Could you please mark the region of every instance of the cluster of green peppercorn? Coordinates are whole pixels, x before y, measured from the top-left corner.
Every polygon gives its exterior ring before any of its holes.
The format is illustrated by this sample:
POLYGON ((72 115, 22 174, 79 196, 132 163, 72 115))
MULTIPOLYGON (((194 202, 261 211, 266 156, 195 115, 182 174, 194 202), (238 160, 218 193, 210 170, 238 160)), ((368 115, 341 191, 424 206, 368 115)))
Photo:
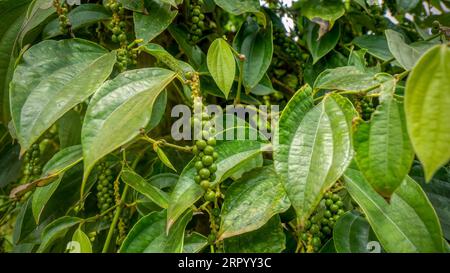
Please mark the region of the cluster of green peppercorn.
MULTIPOLYGON (((107 210, 113 206, 115 202, 114 199, 114 183, 113 170, 111 166, 108 166, 104 161, 97 166, 99 172, 97 184, 96 188, 97 192, 97 205, 101 213, 105 212, 107 210)), ((113 210, 105 216, 109 220, 111 220, 113 216, 113 210)))
MULTIPOLYGON (((202 129, 193 147, 193 153, 196 155, 194 164, 197 174, 194 178, 195 182, 200 184, 201 187, 206 190, 205 196, 205 200, 212 202, 215 200, 216 196, 215 192, 210 188, 211 184, 216 178, 215 172, 217 171, 217 166, 216 162, 219 156, 215 150, 216 140, 214 136, 215 130, 211 122, 211 117, 204 110, 201 115, 201 120, 194 116, 193 122, 194 126, 198 126, 202 129)), ((202 103, 199 99, 196 103, 202 103)))
POLYGON ((289 37, 287 36, 286 32, 281 29, 274 29, 274 44, 282 48, 283 48, 283 52, 287 54, 290 57, 294 59, 298 59, 302 58, 302 52, 295 42, 289 37))
POLYGON ((284 104, 285 102, 285 98, 282 92, 276 91, 268 95, 263 96, 263 101, 265 106, 269 107, 272 105, 277 105, 284 104))
POLYGON ((125 71, 130 64, 135 65, 137 65, 138 51, 137 47, 130 50, 129 51, 127 47, 123 48, 119 48, 117 51, 117 66, 120 72, 121 72, 125 71))
POLYGON ((56 126, 52 126, 44 135, 42 140, 37 143, 34 143, 29 150, 25 153, 23 161, 24 164, 23 169, 23 182, 29 182, 35 180, 39 178, 42 172, 42 168, 43 164, 42 159, 42 152, 45 152, 47 147, 51 142, 55 142, 57 137, 57 130, 56 126))
POLYGON ((68 12, 68 6, 64 0, 61 4, 59 0, 53 0, 53 5, 56 9, 58 15, 59 23, 59 29, 61 33, 65 34, 69 33, 71 26, 71 24, 67 16, 68 12))
POLYGON ((202 37, 204 29, 205 29, 205 16, 202 12, 202 5, 204 4, 203 0, 193 0, 190 6, 190 35, 189 37, 191 42, 195 43, 196 42, 202 37))
POLYGON ((112 33, 111 39, 113 43, 119 43, 122 45, 126 45, 127 43, 126 26, 126 22, 122 20, 123 15, 125 14, 125 10, 122 5, 123 4, 119 3, 115 0, 108 0, 105 5, 105 7, 113 13, 112 15, 112 19, 108 25, 108 28, 112 31, 113 35, 112 33))
POLYGON ((319 251, 322 246, 328 239, 332 237, 332 231, 335 224, 339 217, 345 213, 344 208, 344 204, 341 198, 338 194, 330 192, 326 192, 322 201, 325 206, 325 210, 316 211, 305 223, 303 231, 300 235, 300 238, 306 247, 306 252, 315 252, 319 251))
POLYGON ((371 118, 372 113, 375 111, 376 107, 375 103, 374 103, 373 99, 366 97, 361 98, 356 104, 356 108, 360 115, 363 120, 366 121, 370 120, 371 118))
POLYGON ((24 169, 23 167, 24 180, 25 182, 32 181, 38 178, 39 178, 40 175, 42 171, 41 158, 41 154, 39 144, 35 143, 31 147, 29 151, 27 151, 24 157, 24 169))

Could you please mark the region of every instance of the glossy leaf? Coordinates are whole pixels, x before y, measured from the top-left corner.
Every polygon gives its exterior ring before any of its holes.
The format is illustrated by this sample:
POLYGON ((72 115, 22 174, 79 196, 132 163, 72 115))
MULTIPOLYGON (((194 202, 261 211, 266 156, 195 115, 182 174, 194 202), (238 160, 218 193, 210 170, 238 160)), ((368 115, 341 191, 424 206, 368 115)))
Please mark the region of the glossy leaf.
POLYGON ((366 72, 362 71, 354 66, 345 66, 336 68, 324 70, 316 79, 314 84, 314 88, 319 89, 339 90, 346 91, 356 91, 365 90, 376 86, 380 84, 380 82, 377 78, 374 73, 366 72))
POLYGON ((59 186, 62 179, 62 175, 56 179, 56 180, 49 184, 43 187, 38 187, 35 191, 32 198, 32 210, 34 218, 38 225, 40 221, 40 217, 45 207, 45 206, 50 199, 51 197, 59 186))
POLYGON ((172 170, 176 172, 178 172, 177 171, 166 154, 165 153, 161 148, 157 146, 155 149, 157 155, 159 159, 160 159, 163 164, 172 170))
POLYGON ((145 1, 139 0, 117 0, 117 2, 122 4, 124 8, 132 11, 136 11, 140 12, 144 11, 145 5, 144 7, 145 1))
POLYGON ((81 133, 82 123, 81 116, 77 111, 71 110, 58 120, 58 137, 61 149, 68 147, 77 145, 81 144, 81 133))
POLYGON ((420 59, 407 80, 405 94, 405 109, 408 132, 415 151, 418 157, 424 166, 426 180, 429 181, 435 172, 450 159, 450 124, 447 119, 450 115, 450 99, 448 86, 450 86, 450 79, 449 75, 450 67, 450 50, 445 44, 431 49, 424 55, 420 59))
POLYGON ((397 101, 395 98, 391 97, 391 99, 385 100, 377 109, 373 114, 370 123, 364 123, 359 126, 354 136, 354 141, 356 154, 356 158, 359 168, 367 180, 378 193, 388 199, 403 181, 408 173, 414 158, 414 152, 410 143, 406 125, 403 103, 397 101))
POLYGON ((280 216, 276 215, 269 220, 265 225, 258 229, 241 235, 229 238, 224 241, 224 248, 226 253, 279 253, 285 249, 286 239, 280 220, 280 216))
POLYGON ((399 33, 393 30, 388 29, 385 32, 388 44, 390 51, 395 58, 401 65, 404 69, 409 70, 413 68, 417 60, 419 59, 423 52, 419 51, 418 49, 411 46, 405 43, 403 36, 399 33))
POLYGON ((42 241, 37 251, 39 253, 45 252, 49 250, 49 249, 56 240, 65 236, 65 235, 70 228, 80 223, 82 219, 76 217, 64 216, 49 224, 45 229, 42 234, 42 241))
POLYGON ((249 91, 257 85, 261 81, 270 65, 272 59, 273 49, 272 24, 269 24, 266 29, 260 28, 255 20, 250 18, 245 22, 243 23, 236 36, 233 42, 233 47, 241 54, 245 55, 245 60, 243 66, 243 83, 245 88, 249 91))
POLYGON ((78 163, 81 162, 83 158, 82 153, 82 149, 81 145, 76 145, 69 147, 65 148, 56 153, 45 165, 42 172, 41 177, 37 180, 42 181, 46 181, 51 179, 61 174, 78 163))
POLYGON ((70 253, 92 253, 92 247, 91 242, 89 238, 81 229, 77 229, 74 233, 72 237, 72 242, 75 242, 76 246, 74 250, 76 251, 70 253))
POLYGON ((159 212, 154 212, 140 219, 133 227, 128 234, 120 249, 120 253, 181 253, 183 249, 183 245, 185 229, 192 216, 192 211, 186 212, 173 226, 170 231, 166 235, 166 219, 167 215, 166 210, 159 212))
POLYGON ((96 162, 104 156, 130 141, 140 133, 140 129, 145 127, 149 122, 151 118, 152 108, 156 98, 164 89, 177 75, 173 72, 165 69, 157 68, 145 68, 124 72, 114 79, 107 82, 97 91, 91 100, 87 110, 82 130, 82 142, 85 168, 84 179, 86 179, 90 171, 96 162))
POLYGON ((356 112, 348 100, 338 95, 327 96, 322 102, 313 108, 310 88, 306 87, 295 95, 288 104, 282 114, 274 138, 274 162, 276 171, 282 178, 286 192, 296 212, 301 224, 308 218, 320 201, 323 194, 343 173, 353 157, 352 144, 351 124, 356 112))
POLYGON ((260 4, 258 0, 213 0, 216 4, 227 12, 236 15, 238 15, 249 12, 258 12, 259 10, 260 4))
POLYGON ((430 203, 422 189, 415 181, 408 176, 392 196, 389 203, 374 191, 359 171, 349 168, 344 175, 346 188, 354 200, 357 202, 364 212, 372 228, 383 247, 388 252, 444 252, 444 247, 441 228, 436 213, 430 203))
POLYGON ((262 78, 262 79, 251 91, 251 93, 258 96, 262 96, 269 95, 275 92, 275 91, 273 88, 271 80, 267 74, 262 78))
POLYGON ((290 205, 282 184, 278 176, 272 167, 262 167, 254 170, 246 174, 239 180, 233 183, 227 191, 225 200, 222 206, 220 230, 219 233, 219 240, 238 235, 244 233, 259 229, 276 214, 281 213, 289 209, 290 205), (245 217, 241 216, 248 215, 245 217))
POLYGON ((400 10, 407 11, 409 11, 413 9, 419 4, 420 0, 396 0, 396 3, 400 10))
POLYGON ((313 58, 314 65, 318 61, 333 49, 336 45, 339 39, 340 35, 340 25, 335 25, 330 31, 319 38, 319 25, 310 22, 307 29, 306 40, 308 48, 313 58))
POLYGON ((145 131, 148 132, 156 128, 161 122, 165 114, 167 105, 167 99, 168 95, 167 94, 167 90, 164 90, 159 94, 155 100, 152 110, 151 117, 149 122, 145 128, 145 131))
POLYGON ((393 56, 389 50, 389 46, 388 46, 386 38, 384 36, 368 35, 362 35, 364 36, 359 36, 354 39, 353 43, 359 47, 365 49, 367 49, 367 52, 375 57, 385 61, 389 60, 393 58, 393 56))
MULTIPOLYGON (((263 146, 260 142, 247 140, 249 141, 234 141, 224 142, 216 146, 215 149, 219 156, 217 163, 216 179, 212 185, 214 185, 222 181, 229 177, 239 170, 241 165, 245 164, 248 160, 252 160, 256 157, 261 155, 263 146)), ((193 180, 196 173, 193 159, 185 168, 181 174, 177 183, 169 199, 169 206, 167 216, 167 228, 169 229, 178 218, 199 199, 203 196, 204 190, 193 180)))
POLYGON ((138 12, 134 12, 134 27, 136 35, 136 39, 144 39, 144 44, 149 42, 163 32, 172 22, 176 16, 178 12, 171 10, 171 6, 167 4, 154 1, 150 1, 148 8, 148 14, 143 14, 138 12))
MULTIPOLYGON (((102 5, 94 4, 83 4, 72 9, 67 15, 67 17, 71 25, 71 30, 74 31, 93 24, 99 22, 110 20, 111 15, 102 5)), ((60 30, 59 19, 57 18, 46 25, 46 26, 43 30, 43 34, 44 39, 47 39, 64 34, 60 30)))
POLYGON ((128 169, 124 169, 126 170, 122 171, 121 177, 123 181, 137 191, 145 196, 158 205, 163 208, 168 208, 168 197, 166 193, 162 191, 158 188, 152 185, 139 175, 133 171, 128 169))
POLYGON ((445 238, 448 240, 450 239, 450 173, 450 168, 442 168, 437 171, 430 183, 426 183, 424 174, 423 169, 419 162, 418 162, 413 165, 410 173, 411 177, 420 184, 427 195, 433 206, 436 211, 440 221, 445 238))
POLYGON ((23 152, 27 150, 37 139, 61 117, 72 108, 89 97, 103 82, 111 73, 115 60, 115 53, 109 53, 103 48, 93 43, 78 39, 70 39, 59 41, 48 40, 39 43, 24 53, 22 62, 16 69, 10 87, 11 112, 14 125, 23 152))
POLYGON ((188 31, 184 29, 177 26, 171 25, 168 29, 170 33, 187 56, 190 62, 195 69, 199 69, 205 61, 206 56, 200 47, 196 45, 192 45, 192 44, 188 42, 188 34, 187 36, 188 31))
POLYGON ((211 74, 217 85, 221 90, 225 96, 227 98, 233 84, 235 76, 236 70, 236 62, 232 51, 229 45, 226 41, 221 38, 214 41, 211 45, 208 51, 207 58, 207 63, 208 69, 211 74))
POLYGON ((19 158, 20 147, 16 144, 17 145, 9 145, 5 146, 0 154, 0 189, 1 189, 13 182, 17 181, 17 180, 22 174, 22 161, 18 160, 19 158))
POLYGON ((141 48, 143 49, 142 50, 150 54, 169 67, 170 69, 179 73, 182 75, 188 72, 192 72, 195 70, 187 63, 179 60, 174 57, 161 46, 157 44, 150 43, 141 48))
POLYGON ((28 36, 31 36, 30 32, 31 33, 47 20, 50 16, 56 13, 56 9, 52 6, 52 0, 34 0, 28 7, 28 9, 18 37, 17 38, 18 47, 23 48, 28 39, 27 40, 28 36))
POLYGON ((333 239, 335 248, 338 253, 369 253, 368 245, 369 246, 369 242, 378 242, 376 237, 371 228, 368 222, 362 217, 358 213, 349 211, 343 215, 337 220, 333 229, 333 239))
POLYGON ((196 232, 191 232, 193 233, 186 234, 184 239, 183 252, 184 253, 198 253, 208 245, 208 242, 207 237, 203 236, 203 235, 196 232))
POLYGON ((15 59, 17 56, 19 49, 17 45, 17 38, 24 20, 24 17, 27 7, 31 0, 9 0, 0 2, 0 17, 5 22, 9 22, 0 25, 0 110, 0 122, 6 124, 10 121, 9 100, 9 82, 12 77, 14 67, 15 59))
POLYGON ((339 0, 323 0, 319 1, 313 0, 301 0, 300 5, 301 11, 304 16, 311 20, 320 18, 325 21, 329 21, 331 28, 335 21, 339 18, 345 14, 345 8, 343 2, 339 0))

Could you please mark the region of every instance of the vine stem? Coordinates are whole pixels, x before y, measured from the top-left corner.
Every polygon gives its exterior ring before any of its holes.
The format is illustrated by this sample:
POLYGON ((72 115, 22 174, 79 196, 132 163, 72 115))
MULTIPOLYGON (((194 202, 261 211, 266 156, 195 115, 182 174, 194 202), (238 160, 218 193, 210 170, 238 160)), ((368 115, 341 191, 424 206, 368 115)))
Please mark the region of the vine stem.
POLYGON ((192 147, 186 146, 185 147, 169 143, 164 140, 156 140, 151 138, 145 134, 143 134, 141 138, 141 139, 146 141, 152 144, 161 145, 167 147, 168 147, 181 151, 189 153, 193 152, 192 151, 192 147))
POLYGON ((115 212, 113 220, 110 226, 106 240, 102 250, 102 253, 107 253, 114 231, 116 225, 119 219, 120 215, 122 211, 123 205, 121 204, 124 204, 125 200, 129 188, 130 187, 126 184, 122 193, 121 201, 118 205, 117 203, 117 208, 115 212))
POLYGON ((292 96, 296 91, 291 88, 282 82, 277 79, 273 78, 272 81, 274 83, 280 86, 290 93, 292 96))
POLYGON ((82 221, 82 223, 90 222, 94 222, 98 220, 100 218, 106 215, 111 211, 117 208, 120 204, 115 204, 115 205, 111 207, 103 212, 94 216, 87 218, 82 221))
POLYGON ((236 105, 240 103, 240 97, 242 88, 243 76, 243 69, 245 58, 245 57, 243 58, 239 57, 240 62, 239 65, 239 72, 238 87, 236 96, 234 101, 234 105, 236 105))
MULTIPOLYGON (((129 188, 128 184, 125 184, 122 194, 121 199, 119 204, 116 204, 117 207, 114 215, 113 220, 110 226, 105 243, 102 250, 102 253, 107 253, 113 234, 123 208, 125 203, 126 198, 129 188)), ((142 157, 143 155, 143 150, 137 157, 131 166, 134 170, 135 168, 142 157)), ((125 152, 123 154, 124 160, 123 158, 122 169, 125 164, 127 164, 125 153, 125 152)))

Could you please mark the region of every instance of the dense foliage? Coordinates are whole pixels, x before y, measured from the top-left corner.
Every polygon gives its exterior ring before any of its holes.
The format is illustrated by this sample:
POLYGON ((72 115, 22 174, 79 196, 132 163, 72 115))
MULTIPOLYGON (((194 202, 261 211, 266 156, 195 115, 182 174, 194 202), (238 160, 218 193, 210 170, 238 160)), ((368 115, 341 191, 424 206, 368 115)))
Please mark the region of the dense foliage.
POLYGON ((0 252, 299 252, 447 252, 450 238, 450 74, 450 1, 299 0, 287 5, 277 0, 121 0, 85 1, 43 0, 0 0, 0 188, 0 252), (233 122, 224 127, 217 126, 225 119, 233 122))

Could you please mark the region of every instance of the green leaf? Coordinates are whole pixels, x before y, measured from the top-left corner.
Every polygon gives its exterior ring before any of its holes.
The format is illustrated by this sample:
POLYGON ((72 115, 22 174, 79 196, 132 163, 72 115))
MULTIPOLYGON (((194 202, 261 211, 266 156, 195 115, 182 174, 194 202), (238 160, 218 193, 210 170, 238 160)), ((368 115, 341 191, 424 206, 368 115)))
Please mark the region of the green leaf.
POLYGON ((227 12, 236 15, 238 15, 249 12, 250 13, 254 12, 258 12, 260 7, 260 2, 257 0, 213 0, 216 4, 227 12))
POLYGON ((309 19, 311 20, 319 18, 325 21, 329 21, 331 28, 337 19, 344 15, 345 11, 345 7, 344 6, 343 1, 337 0, 301 0, 300 3, 301 13, 309 19))
POLYGON ((319 25, 313 23, 309 23, 308 26, 306 36, 306 40, 308 48, 313 58, 313 65, 333 49, 336 45, 340 37, 340 26, 338 25, 334 26, 330 31, 323 35, 324 36, 319 37, 319 25))
POLYGON ((45 252, 49 250, 49 249, 56 240, 65 236, 65 235, 70 228, 80 223, 82 219, 76 217, 64 216, 49 224, 44 230, 42 234, 42 241, 37 251, 39 253, 45 252))
POLYGON ((389 60, 393 58, 393 55, 390 53, 386 38, 384 36, 368 35, 362 35, 364 36, 359 36, 354 39, 353 42, 354 44, 363 49, 367 49, 367 52, 373 56, 382 60, 385 61, 389 60))
POLYGON ((62 175, 56 179, 56 180, 49 184, 43 187, 38 187, 35 191, 32 197, 32 210, 34 218, 37 224, 41 223, 40 222, 40 217, 47 203, 50 199, 56 190, 59 186, 62 179, 62 175))
POLYGON ((19 156, 20 148, 18 144, 13 145, 9 144, 4 146, 0 156, 0 190, 11 183, 16 182, 19 177, 23 175, 22 168, 22 161, 18 160, 19 156))
MULTIPOLYGON (((231 176, 236 172, 239 171, 242 165, 258 156, 261 156, 263 145, 262 143, 255 141, 239 141, 234 141, 224 142, 214 147, 219 156, 217 163, 216 180, 211 184, 213 186, 231 176)), ((176 185, 170 197, 167 217, 167 228, 169 229, 178 218, 179 217, 198 200, 203 196, 204 191, 194 180, 197 171, 194 167, 195 162, 193 159, 185 168, 182 172, 176 185)))
POLYGON ((76 145, 81 144, 81 134, 82 122, 80 113, 73 110, 71 110, 58 120, 58 136, 60 147, 61 149, 72 146, 76 145))
POLYGON ((39 224, 41 215, 46 205, 60 184, 61 183, 62 175, 66 170, 74 166, 82 160, 82 152, 81 145, 66 148, 60 151, 49 160, 44 167, 41 177, 36 181, 34 183, 38 182, 41 186, 37 188, 33 195, 32 208, 34 219, 39 224), (55 181, 51 182, 54 178, 58 178, 55 181), (44 185, 48 183, 51 184, 44 185))
POLYGON ((138 192, 142 194, 158 205, 163 208, 168 208, 168 197, 166 193, 162 191, 158 188, 152 185, 139 175, 130 169, 126 169, 122 172, 121 177, 123 181, 134 189, 138 192))
POLYGON ((117 2, 122 4, 124 8, 132 11, 136 11, 140 12, 144 11, 145 6, 144 5, 146 1, 140 0, 117 0, 117 2))
POLYGON ((22 62, 16 69, 11 84, 10 97, 12 118, 19 142, 23 153, 49 128, 62 116, 72 108, 89 97, 103 82, 111 73, 115 60, 115 53, 109 53, 103 48, 93 43, 79 39, 69 39, 60 41, 46 40, 34 46, 24 53, 22 62))
POLYGON ((91 100, 87 110, 82 130, 82 142, 85 168, 84 175, 85 180, 97 161, 109 153, 132 140, 140 133, 140 129, 145 127, 150 122, 153 105, 157 97, 164 89, 177 75, 173 72, 165 69, 157 68, 145 68, 128 71, 121 74, 112 80, 108 81, 96 92, 91 100))
POLYGON ((262 78, 262 79, 251 91, 251 93, 258 96, 262 96, 269 95, 275 92, 276 92, 273 88, 271 80, 267 74, 262 78))
POLYGON ((163 118, 166 112, 167 102, 168 93, 166 88, 166 90, 162 91, 157 97, 152 108, 152 112, 150 120, 145 129, 146 132, 149 132, 158 126, 163 118))
POLYGON ((56 153, 45 165, 42 172, 41 176, 38 180, 43 182, 51 179, 61 174, 67 170, 74 166, 78 163, 82 161, 83 158, 82 153, 82 149, 81 145, 77 145, 65 148, 56 153))
POLYGON ((239 71, 243 74, 243 84, 248 92, 253 88, 261 81, 269 67, 272 59, 273 52, 273 48, 272 25, 270 24, 264 29, 260 28, 255 20, 250 18, 245 22, 243 23, 236 36, 233 42, 233 47, 241 54, 245 55, 245 60, 243 64, 243 71, 239 71))
POLYGON ((192 45, 189 41, 188 36, 188 30, 182 28, 175 25, 170 25, 168 29, 173 38, 174 38, 182 50, 187 56, 189 60, 189 62, 195 69, 199 69, 203 64, 206 58, 205 54, 200 47, 196 45, 192 45))
POLYGON ((26 39, 30 36, 34 36, 30 38, 32 41, 37 34, 33 32, 40 29, 37 28, 48 19, 52 15, 57 11, 52 4, 52 0, 34 0, 29 6, 26 14, 25 19, 22 25, 19 36, 17 37, 17 41, 19 48, 23 48, 25 43, 29 39, 26 39))
POLYGON ((340 217, 335 224, 333 231, 333 239, 335 248, 337 253, 370 253, 368 247, 370 242, 377 242, 377 239, 370 226, 368 222, 356 212, 351 212, 349 211, 340 217))
POLYGON ((444 247, 441 228, 436 213, 430 203, 422 189, 415 181, 408 176, 392 196, 389 203, 374 191, 359 171, 349 168, 344 175, 346 188, 354 200, 357 202, 364 212, 372 228, 383 247, 388 252, 399 252, 403 253, 420 252, 444 252, 444 247))
POLYGON ((193 233, 186 234, 184 239, 183 252, 184 253, 198 253, 204 249, 208 244, 208 240, 207 237, 203 236, 203 235, 196 232, 191 232, 193 233))
POLYGON ((170 231, 166 235, 166 220, 167 214, 166 210, 159 212, 154 212, 140 219, 133 227, 128 234, 120 249, 120 253, 181 253, 183 249, 183 245, 185 230, 186 226, 192 217, 192 211, 186 212, 173 226, 170 231))
POLYGON ((290 205, 282 184, 278 176, 272 167, 262 167, 254 170, 246 174, 239 180, 232 184, 226 193, 226 197, 222 207, 220 230, 218 236, 220 240, 258 229, 268 222, 270 218, 289 209, 290 205))
POLYGON ((405 94, 405 109, 407 125, 410 138, 415 151, 418 157, 424 166, 426 180, 429 181, 435 172, 450 159, 450 122, 447 121, 450 114, 450 98, 448 90, 450 83, 449 70, 450 72, 450 50, 445 44, 431 49, 421 57, 407 80, 405 94))
POLYGON ((9 102, 9 83, 11 79, 15 61, 19 50, 16 43, 20 30, 25 18, 24 17, 27 7, 31 0, 9 0, 0 2, 0 17, 5 22, 9 22, 6 24, 1 24, 0 29, 0 109, 1 107, 0 116, 0 121, 7 125, 10 119, 9 102))
POLYGON ((72 253, 92 253, 92 247, 91 242, 88 236, 79 228, 74 233, 72 237, 72 242, 74 242, 78 245, 77 246, 74 250, 77 252, 69 252, 72 253))
POLYGON ((397 7, 401 10, 404 11, 409 11, 413 9, 417 6, 420 1, 421 0, 396 0, 397 7))
POLYGON ((156 146, 155 149, 157 155, 159 159, 160 159, 163 164, 172 170, 176 172, 178 172, 177 171, 173 165, 170 161, 170 160, 164 152, 159 146, 156 146))
POLYGON ((226 239, 224 242, 224 246, 225 252, 230 253, 280 253, 285 249, 286 239, 281 223, 280 218, 277 214, 269 220, 266 224, 257 230, 226 239))
POLYGON ((405 43, 403 36, 399 33, 388 28, 385 32, 389 49, 392 54, 404 69, 408 70, 412 69, 417 61, 424 52, 405 43))
POLYGON ((437 171, 430 183, 426 183, 425 180, 423 169, 419 162, 416 163, 418 164, 414 164, 411 170, 410 174, 412 178, 420 184, 427 195, 438 215, 443 230, 444 236, 447 240, 450 240, 450 172, 450 168, 442 168, 437 171))
POLYGON ((192 72, 195 70, 187 63, 179 60, 174 57, 161 46, 157 44, 150 43, 141 48, 143 49, 142 50, 153 56, 163 63, 170 69, 177 72, 181 75, 182 75, 188 72, 192 72))
POLYGON ((136 35, 136 39, 144 39, 144 44, 149 42, 155 38, 165 30, 172 22, 178 13, 176 10, 172 11, 170 5, 164 3, 160 3, 152 0, 147 8, 148 10, 148 15, 136 12, 135 11, 133 15, 134 19, 134 28, 136 35))
POLYGON ((408 173, 414 158, 414 152, 411 145, 407 131, 403 103, 397 101, 395 98, 391 97, 391 99, 385 100, 381 104, 373 114, 370 123, 362 123, 354 135, 354 142, 356 154, 356 158, 359 168, 367 180, 377 192, 386 198, 390 197, 403 181, 408 173))
POLYGON ((351 130, 352 120, 356 113, 350 101, 338 95, 329 95, 319 104, 313 108, 313 102, 311 96, 311 88, 306 87, 296 93, 287 105, 281 116, 274 138, 274 159, 275 169, 282 179, 286 191, 301 224, 308 218, 320 201, 324 192, 333 185, 349 165, 353 155, 351 130))
MULTIPOLYGON (((109 20, 111 18, 111 14, 106 10, 104 6, 96 4, 83 4, 72 9, 67 15, 67 17, 71 25, 71 30, 75 31, 91 25, 95 23, 109 20)), ((60 31, 60 22, 58 17, 46 25, 44 29, 42 34, 44 39, 48 39, 57 36, 64 34, 60 31)))
POLYGON ((385 77, 378 77, 378 75, 385 75, 383 74, 376 74, 369 72, 365 72, 353 66, 345 66, 332 69, 327 69, 321 73, 316 79, 314 86, 315 89, 341 90, 344 91, 358 91, 370 89, 373 89, 383 81, 386 80, 385 77))
POLYGON ((208 69, 211 74, 217 85, 221 90, 225 96, 227 98, 233 84, 236 72, 236 64, 233 53, 228 43, 222 38, 217 38, 211 45, 208 51, 207 58, 207 63, 208 69))

